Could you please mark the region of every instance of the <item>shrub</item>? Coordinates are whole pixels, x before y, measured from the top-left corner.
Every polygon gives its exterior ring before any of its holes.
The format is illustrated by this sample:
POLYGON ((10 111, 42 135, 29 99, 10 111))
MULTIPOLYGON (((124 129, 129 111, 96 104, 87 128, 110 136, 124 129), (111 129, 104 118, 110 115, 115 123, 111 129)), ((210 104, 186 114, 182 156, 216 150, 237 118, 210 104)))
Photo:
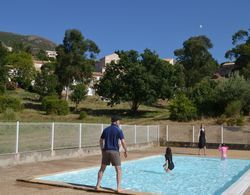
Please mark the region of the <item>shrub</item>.
POLYGON ((217 82, 209 78, 205 78, 198 83, 196 83, 194 87, 189 89, 188 92, 188 96, 196 106, 199 116, 205 115, 206 116, 215 116, 219 114, 220 114, 217 109, 218 108, 216 102, 216 95, 215 90, 214 90, 217 84, 217 82))
POLYGON ((6 89, 9 90, 15 90, 17 88, 17 84, 15 82, 11 81, 10 81, 6 83, 6 89))
POLYGON ((56 96, 48 96, 44 98, 43 97, 42 105, 47 114, 52 114, 63 115, 67 115, 69 112, 68 102, 67 101, 58 99, 56 96))
POLYGON ((75 110, 77 110, 78 104, 83 100, 86 98, 87 91, 86 86, 83 85, 83 84, 79 84, 75 86, 74 85, 74 90, 70 96, 71 102, 72 100, 75 104, 75 110))
POLYGON ((15 111, 20 111, 23 107, 20 100, 17 98, 12 97, 8 96, 0 96, 0 111, 1 113, 5 111, 7 108, 11 108, 15 111))
POLYGON ((87 113, 85 111, 81 111, 79 115, 79 119, 81 120, 87 117, 87 113))
POLYGON ((236 120, 236 125, 239 126, 244 126, 245 122, 244 120, 244 116, 239 116, 241 117, 237 117, 236 120))
POLYGON ((0 95, 3 95, 5 92, 5 86, 2 84, 0 84, 0 95))
POLYGON ((230 107, 232 108, 227 108, 227 114, 231 116, 232 116, 240 109, 236 107, 238 106, 239 108, 239 100, 241 103, 241 109, 247 113, 247 110, 245 110, 246 106, 249 105, 250 101, 250 83, 237 73, 236 73, 232 75, 227 79, 223 79, 218 81, 218 85, 215 89, 217 95, 216 96, 216 100, 218 104, 217 109, 221 110, 224 113, 226 113, 225 107, 230 107), (238 102, 236 103, 231 103, 233 102, 238 102))
POLYGON ((48 101, 52 100, 56 100, 59 98, 56 96, 45 96, 44 98, 43 96, 42 102, 42 106, 44 110, 46 110, 48 102, 48 101))
POLYGON ((227 122, 227 126, 234 126, 236 123, 236 119, 234 118, 229 118, 228 120, 227 118, 226 124, 227 122))
POLYGON ((216 123, 219 125, 221 125, 225 123, 226 121, 226 116, 224 114, 222 115, 218 118, 217 117, 216 123))
POLYGON ((12 108, 8 108, 4 111, 3 116, 3 120, 6 121, 16 121, 17 119, 17 115, 12 108))
POLYGON ((225 109, 225 114, 229 117, 235 116, 239 116, 240 114, 240 110, 241 112, 242 105, 241 101, 238 100, 236 101, 229 102, 225 109))
POLYGON ((197 117, 197 110, 193 103, 187 98, 185 94, 178 94, 174 100, 172 102, 169 107, 170 114, 170 118, 174 120, 183 121, 188 121, 193 119, 197 117))

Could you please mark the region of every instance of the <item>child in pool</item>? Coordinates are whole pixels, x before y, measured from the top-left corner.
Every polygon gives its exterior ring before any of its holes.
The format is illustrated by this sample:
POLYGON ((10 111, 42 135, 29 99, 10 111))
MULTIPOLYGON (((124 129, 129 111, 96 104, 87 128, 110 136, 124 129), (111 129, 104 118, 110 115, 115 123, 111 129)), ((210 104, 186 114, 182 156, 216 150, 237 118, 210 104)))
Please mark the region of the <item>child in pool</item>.
POLYGON ((165 164, 163 166, 166 172, 169 172, 174 169, 174 164, 172 160, 172 155, 171 148, 169 147, 167 147, 165 155, 165 164))
POLYGON ((221 160, 225 160, 227 157, 228 146, 227 146, 224 144, 220 144, 220 145, 218 149, 220 153, 221 157, 221 160))

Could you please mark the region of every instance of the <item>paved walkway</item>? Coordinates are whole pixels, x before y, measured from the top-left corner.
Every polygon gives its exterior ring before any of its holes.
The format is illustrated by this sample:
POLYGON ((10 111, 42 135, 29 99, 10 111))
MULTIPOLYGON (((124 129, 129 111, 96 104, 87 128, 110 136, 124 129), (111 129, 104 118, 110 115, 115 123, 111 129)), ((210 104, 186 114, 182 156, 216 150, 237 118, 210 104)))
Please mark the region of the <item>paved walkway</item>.
MULTIPOLYGON (((12 194, 25 195, 35 194, 42 195, 66 195, 70 194, 74 195, 83 194, 89 195, 100 194, 108 194, 106 193, 87 192, 85 191, 58 187, 43 185, 25 183, 21 182, 17 182, 16 179, 28 178, 28 177, 47 174, 75 169, 85 168, 86 167, 99 165, 101 156, 99 155, 90 155, 79 158, 61 160, 57 160, 45 162, 40 162, 28 164, 19 165, 10 167, 0 168, 0 195, 14 195, 12 194)), ((160 154, 164 154, 165 148, 161 147, 157 147, 144 150, 137 150, 129 152, 127 160, 130 160, 147 156, 160 154)), ((229 157, 245 159, 250 159, 250 151, 242 151, 230 150, 228 154, 229 157)), ((172 148, 174 155, 182 154, 195 155, 197 154, 197 149, 181 148, 172 148)), ((218 150, 207 150, 207 156, 218 156, 218 150)), ((247 191, 245 194, 250 194, 250 187, 247 191)))

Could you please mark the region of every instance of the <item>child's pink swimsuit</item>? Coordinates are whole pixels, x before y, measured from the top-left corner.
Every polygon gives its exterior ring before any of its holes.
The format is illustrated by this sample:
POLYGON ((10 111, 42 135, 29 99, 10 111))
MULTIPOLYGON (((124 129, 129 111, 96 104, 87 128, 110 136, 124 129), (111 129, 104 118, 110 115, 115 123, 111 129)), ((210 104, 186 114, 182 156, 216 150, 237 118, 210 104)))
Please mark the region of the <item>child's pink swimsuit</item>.
POLYGON ((223 147, 219 147, 219 151, 221 152, 223 158, 226 159, 227 157, 227 153, 228 147, 226 146, 221 146, 223 147))

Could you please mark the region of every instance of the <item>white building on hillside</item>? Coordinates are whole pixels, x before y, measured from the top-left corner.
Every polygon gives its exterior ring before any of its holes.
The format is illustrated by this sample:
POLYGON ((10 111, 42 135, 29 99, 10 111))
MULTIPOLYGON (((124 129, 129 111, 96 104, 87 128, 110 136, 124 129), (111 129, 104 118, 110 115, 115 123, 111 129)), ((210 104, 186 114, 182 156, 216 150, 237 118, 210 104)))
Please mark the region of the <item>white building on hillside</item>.
POLYGON ((52 58, 56 58, 57 54, 57 52, 55 51, 46 50, 47 57, 52 58))
POLYGON ((95 95, 95 91, 94 86, 100 79, 103 75, 103 73, 99 72, 93 72, 92 77, 92 79, 88 87, 88 91, 87 95, 90 96, 91 96, 95 95))
POLYGON ((168 62, 173 65, 175 64, 175 60, 172 58, 164 58, 163 60, 167 61, 168 62))
POLYGON ((34 66, 37 71, 41 71, 41 68, 43 64, 47 62, 48 61, 44 61, 34 60, 33 61, 34 66))
POLYGON ((105 72, 106 66, 107 64, 111 63, 111 61, 117 62, 120 59, 119 56, 115 53, 108 55, 100 59, 101 60, 97 62, 95 66, 96 66, 96 70, 97 72, 101 72, 101 73, 105 72))

